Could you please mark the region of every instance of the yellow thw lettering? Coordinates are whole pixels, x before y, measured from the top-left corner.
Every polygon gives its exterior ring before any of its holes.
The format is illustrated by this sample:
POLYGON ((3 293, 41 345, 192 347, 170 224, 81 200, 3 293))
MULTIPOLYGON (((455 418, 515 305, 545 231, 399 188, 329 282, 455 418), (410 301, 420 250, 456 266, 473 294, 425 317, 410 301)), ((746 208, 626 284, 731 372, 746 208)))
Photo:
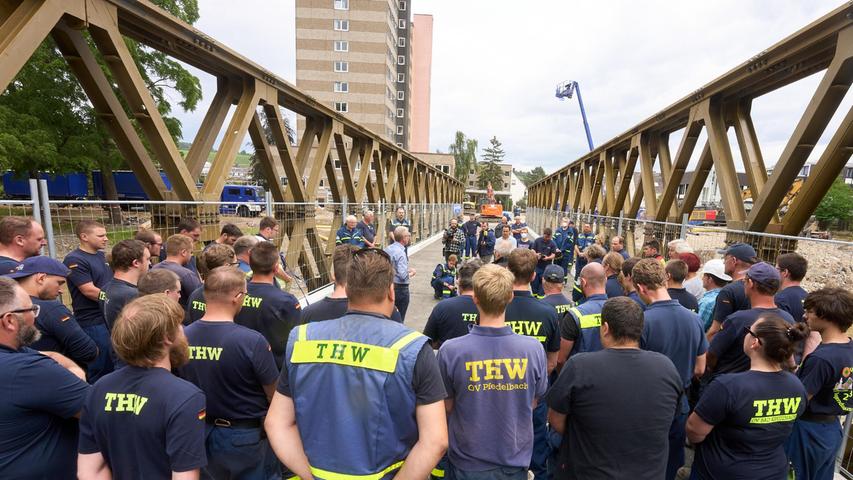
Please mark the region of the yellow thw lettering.
POLYGON ((768 399, 768 406, 766 414, 768 416, 781 414, 781 409, 782 403, 781 399, 768 399))
POLYGON ((221 347, 195 346, 189 346, 190 357, 189 358, 193 360, 211 360, 218 361, 221 355, 223 348, 221 347))
POLYGON ((501 368, 500 369, 501 364, 500 360, 484 360, 483 363, 485 372, 484 380, 499 380, 503 379, 501 368))
POLYGON ((766 400, 756 400, 753 402, 753 406, 757 408, 756 414, 754 415, 759 416, 763 416, 764 407, 768 404, 766 400))
POLYGON ((202 301, 194 300, 192 303, 192 309, 194 310, 201 311, 205 311, 206 309, 206 303, 202 301))
POLYGON ((474 313, 463 313, 462 316, 462 320, 465 322, 469 322, 473 323, 477 322, 478 314, 474 313))
POLYGON ((471 372, 470 377, 470 381, 475 382, 480 381, 480 377, 479 373, 483 366, 483 361, 471 361, 469 362, 465 362, 465 366, 466 370, 471 372))
POLYGON ((113 400, 114 402, 118 394, 114 393, 106 393, 105 398, 106 403, 104 409, 106 411, 112 411, 113 406, 112 408, 113 400))
POLYGON ((555 308, 558 314, 564 314, 564 313, 569 311, 571 307, 570 305, 556 305, 555 308))
POLYGON ((795 413, 798 409, 799 405, 801 401, 801 397, 793 397, 787 398, 782 399, 784 406, 785 413, 795 413))
POLYGON ((101 290, 99 292, 99 300, 104 301, 108 300, 107 299, 107 296, 105 291, 101 290))
POLYGON ((525 358, 518 359, 517 357, 513 359, 502 359, 510 379, 521 379, 525 378, 527 364, 529 359, 525 358))
POLYGON ((248 295, 244 298, 243 307, 259 308, 261 304, 263 299, 260 297, 254 297, 248 295))
POLYGON ((147 402, 148 398, 136 394, 116 393, 107 393, 105 397, 107 403, 105 405, 104 411, 129 412, 139 415, 142 409, 147 402))

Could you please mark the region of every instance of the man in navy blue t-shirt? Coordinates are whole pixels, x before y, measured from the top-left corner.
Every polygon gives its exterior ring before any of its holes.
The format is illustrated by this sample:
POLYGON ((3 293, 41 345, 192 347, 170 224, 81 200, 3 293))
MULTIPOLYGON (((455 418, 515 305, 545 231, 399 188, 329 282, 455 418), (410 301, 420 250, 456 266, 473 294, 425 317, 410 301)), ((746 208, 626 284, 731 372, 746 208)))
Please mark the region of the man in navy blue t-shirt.
POLYGON ((12 272, 20 262, 29 257, 39 255, 46 243, 44 230, 40 224, 29 217, 7 216, 0 218, 0 275, 12 272))
MULTIPOLYGON (((230 246, 224 245, 214 245, 202 252, 200 259, 205 271, 208 272, 216 268, 223 266, 233 266, 236 261, 235 252, 230 246)), ((188 325, 204 316, 206 307, 204 293, 204 286, 202 285, 192 292, 189 297, 185 308, 186 312, 183 324, 188 325)))
POLYGON ((802 288, 801 283, 807 272, 808 266, 808 262, 806 258, 796 252, 784 253, 777 258, 776 267, 780 273, 781 281, 780 290, 775 296, 775 302, 778 307, 788 312, 797 322, 804 321, 803 318, 804 311, 803 304, 808 294, 806 290, 802 288))
POLYGON ((269 344, 260 333, 234 323, 234 317, 241 309, 246 292, 246 276, 236 268, 224 266, 215 268, 207 274, 204 287, 206 309, 203 317, 184 329, 189 345, 189 362, 177 370, 180 376, 196 385, 205 393, 207 404, 206 419, 207 425, 206 448, 209 461, 203 472, 211 478, 274 478, 277 462, 262 429, 262 424, 275 388, 278 372, 269 344))
POLYGON ((198 387, 173 375, 170 370, 183 366, 188 361, 189 349, 181 324, 183 310, 177 302, 163 294, 153 294, 135 299, 127 305, 113 327, 112 336, 116 354, 127 366, 101 378, 93 387, 87 398, 81 415, 78 464, 80 478, 95 478, 108 468, 114 478, 165 479, 186 472, 188 478, 197 478, 199 469, 207 464, 205 449, 205 395, 198 387))
POLYGON ((465 262, 458 270, 457 282, 460 292, 459 296, 445 299, 437 303, 431 312, 423 331, 424 335, 430 338, 430 343, 434 349, 438 349, 445 341, 468 334, 472 326, 478 323, 479 312, 473 301, 473 278, 476 271, 482 267, 483 263, 478 259, 472 259, 465 262))
POLYGON ((72 309, 77 322, 98 346, 98 357, 87 365, 87 380, 93 384, 97 379, 113 370, 113 365, 110 355, 110 336, 99 303, 100 289, 112 279, 113 273, 107 261, 103 251, 107 246, 108 238, 104 226, 92 220, 78 221, 75 231, 80 243, 78 248, 67 255, 62 262, 72 271, 67 279, 72 301, 72 309))
POLYGON ((668 261, 665 267, 667 292, 671 299, 675 300, 685 308, 693 312, 698 313, 698 302, 695 296, 686 290, 683 284, 688 274, 688 265, 682 260, 678 259, 674 259, 668 261))
POLYGON ((759 317, 770 314, 776 315, 788 322, 793 324, 794 320, 789 313, 777 307, 774 302, 774 296, 779 287, 781 279, 778 271, 772 266, 764 262, 758 262, 747 270, 744 281, 745 294, 753 308, 737 311, 729 315, 725 320, 720 331, 712 339, 709 349, 708 367, 714 376, 725 373, 734 373, 748 371, 750 364, 749 359, 743 351, 743 339, 745 335, 745 327, 750 327, 759 317))
POLYGON ((137 283, 140 278, 147 273, 149 268, 150 252, 140 240, 124 240, 113 246, 111 254, 111 266, 114 273, 113 278, 102 288, 99 298, 100 305, 107 327, 111 329, 122 308, 132 300, 138 296, 137 283))
POLYGON ((186 267, 192 255, 192 247, 193 243, 190 237, 180 234, 175 234, 168 238, 165 245, 166 259, 154 266, 153 269, 165 268, 175 273, 179 277, 181 285, 181 297, 180 304, 186 307, 189 296, 192 292, 201 286, 201 281, 197 272, 192 271, 186 267))
POLYGON ((269 343, 276 361, 276 366, 280 368, 288 336, 293 328, 302 323, 300 318, 301 308, 299 301, 291 294, 284 292, 274 284, 274 275, 279 268, 278 257, 278 249, 272 242, 262 242, 253 248, 250 254, 250 264, 254 274, 247 286, 247 293, 243 302, 243 307, 235 319, 235 323, 260 332, 269 343))
POLYGON ((84 365, 92 361, 97 357, 98 349, 95 343, 81 328, 69 310, 58 299, 70 270, 57 260, 44 256, 28 257, 14 273, 6 276, 16 279, 18 283, 29 295, 34 305, 38 305, 39 312, 36 318, 36 326, 41 334, 40 338, 30 345, 34 350, 59 352, 80 365, 84 365))
POLYGON ((73 417, 78 416, 90 386, 84 380, 84 372, 71 361, 61 355, 51 353, 49 357, 27 347, 40 337, 35 322, 36 307, 22 288, 9 278, 0 278, 0 477, 12 479, 24 478, 41 479, 76 479, 77 420, 73 417))
POLYGON ((552 239, 552 231, 550 227, 543 228, 542 235, 534 240, 531 249, 538 255, 538 259, 535 271, 536 275, 531 285, 534 295, 541 298, 544 294, 542 287, 542 276, 546 267, 552 264, 558 250, 556 243, 552 239))
MULTIPOLYGON (((640 297, 648 305, 644 312, 643 334, 641 340, 641 347, 645 350, 661 353, 672 361, 678 371, 683 389, 688 389, 693 378, 701 375, 705 371, 707 343, 698 314, 685 309, 677 300, 671 299, 666 288, 667 277, 664 266, 657 259, 648 258, 637 262, 632 271, 632 281, 640 297)), ((670 480, 674 479, 678 470, 684 463, 684 443, 686 434, 685 427, 689 410, 686 396, 683 396, 679 414, 675 418, 671 427, 666 478, 670 480)))

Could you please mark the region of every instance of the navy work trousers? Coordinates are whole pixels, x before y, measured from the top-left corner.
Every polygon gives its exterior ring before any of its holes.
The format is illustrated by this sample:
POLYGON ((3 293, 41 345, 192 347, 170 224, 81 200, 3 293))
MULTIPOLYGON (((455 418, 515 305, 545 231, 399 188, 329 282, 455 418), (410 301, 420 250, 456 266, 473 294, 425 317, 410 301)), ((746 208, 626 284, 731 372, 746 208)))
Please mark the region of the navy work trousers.
POLYGON ((201 478, 207 479, 277 480, 281 478, 281 469, 261 427, 253 428, 231 428, 206 425, 206 450, 208 461, 208 465, 202 469, 201 478))
POLYGON ((98 348, 98 354, 96 358, 86 365, 86 374, 87 380, 90 384, 94 384, 98 379, 110 373, 114 370, 114 366, 111 356, 112 347, 111 346, 110 333, 104 322, 96 324, 81 326, 82 330, 94 341, 98 348))
POLYGON ((464 258, 469 258, 473 257, 477 255, 477 236, 467 236, 465 245, 464 254, 464 258))
POLYGON ((794 423, 793 429, 785 445, 786 453, 796 472, 795 479, 828 480, 833 480, 836 455, 841 445, 843 432, 839 423, 821 423, 799 420, 794 423))

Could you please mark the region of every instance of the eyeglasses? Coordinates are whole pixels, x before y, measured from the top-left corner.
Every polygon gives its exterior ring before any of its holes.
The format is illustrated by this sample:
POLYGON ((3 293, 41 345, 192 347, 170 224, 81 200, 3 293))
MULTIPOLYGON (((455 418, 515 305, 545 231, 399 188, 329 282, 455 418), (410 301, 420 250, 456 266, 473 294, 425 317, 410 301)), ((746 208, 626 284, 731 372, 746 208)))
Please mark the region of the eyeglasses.
POLYGON ((31 307, 13 310, 3 313, 0 317, 4 316, 10 313, 23 313, 32 312, 37 317, 40 311, 40 305, 34 304, 31 307))
POLYGON ((366 255, 369 253, 378 253, 390 262, 391 262, 391 258, 389 254, 383 250, 379 248, 363 248, 354 252, 353 254, 353 258, 366 255))
POLYGON ((751 330, 750 327, 744 326, 743 329, 745 333, 751 335, 758 340, 759 344, 763 346, 763 343, 760 337, 751 330))

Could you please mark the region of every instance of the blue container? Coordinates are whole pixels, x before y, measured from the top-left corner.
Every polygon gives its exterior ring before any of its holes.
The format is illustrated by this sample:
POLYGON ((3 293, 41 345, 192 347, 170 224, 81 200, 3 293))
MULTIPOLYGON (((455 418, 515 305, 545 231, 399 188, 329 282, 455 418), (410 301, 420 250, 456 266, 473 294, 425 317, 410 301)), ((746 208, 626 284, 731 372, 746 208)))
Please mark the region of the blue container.
MULTIPOLYGON (((88 184, 86 175, 82 173, 75 173, 60 175, 54 175, 47 173, 40 173, 39 178, 47 181, 47 185, 50 198, 57 199, 82 199, 88 197, 88 184)), ((3 174, 3 185, 6 196, 14 198, 30 198, 29 178, 26 175, 20 176, 10 171, 3 174)))
MULTIPOLYGON (((113 175, 119 200, 133 200, 142 201, 149 200, 134 172, 130 171, 114 171, 113 175)), ((103 174, 99 171, 93 171, 92 176, 94 195, 99 198, 104 199, 105 197, 103 182, 103 174)), ((171 184, 164 172, 160 172, 161 177, 167 188, 171 191, 171 184)))

